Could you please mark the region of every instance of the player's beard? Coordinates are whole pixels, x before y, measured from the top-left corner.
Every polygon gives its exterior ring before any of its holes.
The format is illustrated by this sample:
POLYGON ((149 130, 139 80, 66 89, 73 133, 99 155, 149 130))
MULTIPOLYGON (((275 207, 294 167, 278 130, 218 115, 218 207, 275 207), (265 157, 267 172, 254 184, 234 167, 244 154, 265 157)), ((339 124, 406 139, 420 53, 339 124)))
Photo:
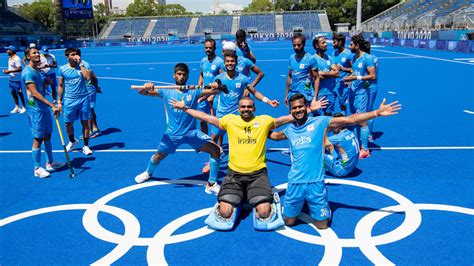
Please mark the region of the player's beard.
POLYGON ((247 120, 251 119, 253 117, 254 113, 252 110, 244 110, 246 111, 242 111, 241 114, 242 119, 247 120))

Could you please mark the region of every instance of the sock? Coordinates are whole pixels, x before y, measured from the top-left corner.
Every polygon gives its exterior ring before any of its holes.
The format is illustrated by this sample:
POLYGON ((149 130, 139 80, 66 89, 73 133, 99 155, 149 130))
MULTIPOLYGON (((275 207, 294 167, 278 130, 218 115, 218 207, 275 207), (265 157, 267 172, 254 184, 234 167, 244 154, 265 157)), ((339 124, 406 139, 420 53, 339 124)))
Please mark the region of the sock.
POLYGON ((368 126, 364 126, 360 128, 361 141, 362 149, 367 150, 368 150, 368 144, 369 130, 368 126))
POLYGON ((156 168, 159 164, 159 162, 154 162, 153 160, 153 156, 152 156, 149 161, 147 166, 146 173, 147 171, 149 175, 152 176, 152 175, 156 168))
POLYGON ((39 168, 41 165, 41 149, 39 148, 32 148, 32 154, 34 166, 35 169, 39 168))
POLYGON ((68 135, 69 141, 73 143, 75 142, 75 140, 74 135, 68 135))
POLYGON ((371 136, 373 133, 373 128, 374 120, 372 119, 368 121, 369 133, 371 136))
POLYGON ((213 183, 217 182, 217 180, 219 169, 221 159, 219 158, 213 158, 211 157, 209 162, 210 164, 210 170, 208 182, 212 184, 213 183))
POLYGON ((52 146, 50 141, 44 141, 44 146, 46 154, 47 162, 48 163, 52 163, 53 161, 53 159, 52 146))

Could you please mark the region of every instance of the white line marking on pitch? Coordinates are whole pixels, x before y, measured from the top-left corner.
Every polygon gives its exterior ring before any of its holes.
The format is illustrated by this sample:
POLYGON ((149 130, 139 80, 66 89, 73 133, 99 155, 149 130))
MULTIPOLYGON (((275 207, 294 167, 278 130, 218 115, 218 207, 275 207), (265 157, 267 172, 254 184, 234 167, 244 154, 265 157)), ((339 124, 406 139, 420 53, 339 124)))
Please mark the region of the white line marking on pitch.
POLYGON ((156 68, 149 68, 149 70, 154 70, 156 68))
POLYGON ((286 77, 288 75, 279 75, 282 77, 286 77))
POLYGON ((168 85, 176 85, 173 83, 171 83, 159 81, 148 80, 142 79, 122 78, 114 77, 103 77, 101 76, 97 78, 99 78, 103 79, 118 80, 134 81, 147 82, 151 82, 163 84, 168 85))
POLYGON ((474 58, 456 58, 453 60, 461 60, 459 61, 466 60, 467 61, 474 60, 474 58))
POLYGON ((467 110, 463 110, 464 112, 470 114, 474 114, 474 111, 467 110))
POLYGON ((396 54, 400 55, 413 56, 419 58, 431 59, 432 60, 442 61, 455 63, 469 65, 474 66, 474 64, 468 63, 469 62, 455 61, 455 60, 439 58, 426 56, 417 55, 405 53, 396 52, 384 50, 376 49, 371 49, 374 50, 382 52, 396 54))
MULTIPOLYGON (((387 147, 371 148, 371 150, 474 150, 474 146, 437 146, 433 147, 387 147)), ((156 152, 156 149, 112 149, 108 150, 94 150, 94 152, 101 153, 137 153, 152 152, 156 152)), ((0 150, 0 154, 31 153, 31 150, 0 150)), ((270 148, 266 151, 280 151, 285 152, 289 150, 288 148, 270 148)), ((195 149, 177 149, 176 152, 195 152, 195 149)), ((62 153, 65 151, 61 149, 62 150, 53 150, 53 152, 58 153, 62 153)), ((74 150, 73 152, 81 153, 81 150, 74 150)))
POLYGON ((397 92, 389 91, 387 92, 390 94, 391 94, 395 95, 396 93, 397 92))

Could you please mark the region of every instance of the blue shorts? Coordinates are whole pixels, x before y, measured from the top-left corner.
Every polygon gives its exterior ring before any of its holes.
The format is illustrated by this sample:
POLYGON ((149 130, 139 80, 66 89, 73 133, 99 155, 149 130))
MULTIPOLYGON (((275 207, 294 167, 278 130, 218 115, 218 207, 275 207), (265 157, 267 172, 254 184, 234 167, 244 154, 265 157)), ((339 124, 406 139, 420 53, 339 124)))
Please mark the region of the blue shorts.
POLYGON ((73 122, 79 119, 82 121, 86 121, 90 119, 91 118, 91 114, 89 98, 88 96, 80 99, 69 99, 65 98, 63 103, 64 121, 67 123, 73 122))
POLYGON ((198 106, 197 110, 201 111, 207 114, 210 114, 210 105, 207 99, 204 99, 204 100, 198 103, 198 106))
POLYGON ((52 89, 56 89, 57 87, 57 81, 56 74, 54 73, 46 75, 45 76, 53 81, 51 83, 50 85, 52 89))
POLYGON ((309 207, 312 218, 318 221, 322 221, 330 218, 331 214, 327 198, 327 190, 324 182, 312 182, 310 183, 297 183, 295 184, 289 183, 286 192, 284 200, 284 207, 283 212, 284 216, 292 218, 296 217, 300 214, 303 207, 305 200, 309 207))
POLYGON ((294 94, 298 94, 297 93, 304 95, 306 99, 308 106, 310 105, 312 100, 313 100, 314 96, 310 94, 308 94, 305 92, 300 92, 290 91, 288 94, 287 100, 288 98, 288 104, 290 99, 294 94))
POLYGON ((369 103, 369 90, 364 88, 362 89, 352 90, 352 88, 349 92, 349 105, 350 111, 352 114, 359 113, 363 113, 368 111, 369 103))
POLYGON ((323 114, 326 113, 329 115, 331 115, 334 111, 335 106, 336 98, 337 97, 335 93, 327 90, 326 90, 321 93, 318 93, 318 100, 322 98, 323 96, 328 102, 328 103, 325 108, 321 109, 321 113, 323 114))
POLYGON ((28 115, 30 126, 31 132, 34 138, 44 139, 45 135, 49 135, 51 134, 53 130, 52 123, 52 116, 49 110, 43 112, 39 111, 32 111, 30 108, 28 111, 28 115))
POLYGON ((349 88, 345 86, 344 82, 342 81, 338 82, 336 82, 335 90, 334 90, 337 96, 338 100, 340 106, 344 106, 348 98, 349 92, 349 88))
POLYGON ((9 83, 9 87, 11 92, 22 92, 22 90, 21 81, 14 81, 10 80, 9 83))
POLYGON ((210 137, 199 130, 195 129, 188 132, 184 135, 180 136, 176 136, 164 134, 158 148, 157 152, 159 153, 170 154, 174 153, 179 146, 183 144, 187 144, 191 146, 196 152, 200 152, 200 148, 207 143, 214 143, 210 137))
POLYGON ((337 158, 332 155, 326 154, 324 154, 324 160, 325 170, 329 172, 332 175, 336 177, 344 177, 348 175, 352 172, 355 167, 357 163, 353 163, 352 165, 346 165, 344 166, 341 160, 337 158))
POLYGON ((94 108, 96 107, 96 103, 97 93, 96 91, 89 91, 89 98, 90 104, 90 108, 94 108))

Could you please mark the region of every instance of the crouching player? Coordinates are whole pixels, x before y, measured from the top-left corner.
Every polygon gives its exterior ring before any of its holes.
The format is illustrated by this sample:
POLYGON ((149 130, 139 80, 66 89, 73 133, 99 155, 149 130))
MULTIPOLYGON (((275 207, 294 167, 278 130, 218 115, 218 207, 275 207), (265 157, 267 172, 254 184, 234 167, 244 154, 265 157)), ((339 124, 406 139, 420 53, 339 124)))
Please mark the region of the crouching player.
MULTIPOLYGON (((325 169, 332 175, 338 177, 344 177, 351 173, 358 163, 359 159, 359 145, 356 137, 354 133, 345 127, 335 128, 331 129, 333 135, 326 138, 326 152, 324 155, 324 161, 325 169)), ((342 113, 337 113, 332 116, 335 117, 342 117, 342 113)))

